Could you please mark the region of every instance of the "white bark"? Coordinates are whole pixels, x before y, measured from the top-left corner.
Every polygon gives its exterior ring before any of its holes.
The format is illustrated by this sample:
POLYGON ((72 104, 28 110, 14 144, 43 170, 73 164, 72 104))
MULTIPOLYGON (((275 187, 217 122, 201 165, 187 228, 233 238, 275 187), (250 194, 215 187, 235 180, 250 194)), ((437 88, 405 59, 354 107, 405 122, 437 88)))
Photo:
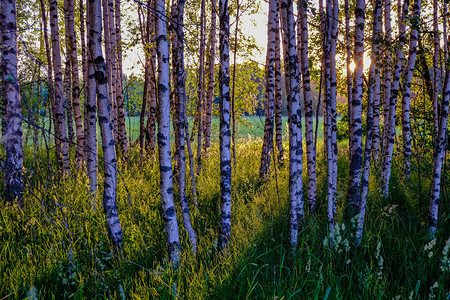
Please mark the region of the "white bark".
POLYGON ((219 37, 220 57, 220 106, 219 110, 220 120, 220 171, 221 209, 219 239, 218 245, 219 249, 223 249, 228 246, 231 235, 231 166, 230 140, 231 138, 230 123, 230 113, 229 59, 230 46, 229 45, 229 38, 230 34, 229 21, 228 0, 219 0, 219 11, 220 33, 219 37))

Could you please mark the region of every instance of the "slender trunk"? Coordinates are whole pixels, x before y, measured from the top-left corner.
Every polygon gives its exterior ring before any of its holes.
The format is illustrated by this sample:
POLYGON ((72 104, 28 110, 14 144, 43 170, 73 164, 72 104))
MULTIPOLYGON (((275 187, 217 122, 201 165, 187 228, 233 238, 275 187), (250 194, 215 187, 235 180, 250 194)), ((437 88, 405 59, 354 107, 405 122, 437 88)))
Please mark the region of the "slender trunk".
POLYGON ((168 251, 171 262, 175 265, 179 264, 180 256, 179 250, 180 246, 177 220, 173 197, 172 168, 171 159, 170 136, 170 100, 169 79, 170 75, 169 70, 169 49, 167 37, 165 6, 165 0, 156 0, 156 34, 157 48, 158 70, 158 91, 159 113, 158 140, 160 171, 160 187, 163 215, 168 243, 168 251))
POLYGON ((219 249, 224 249, 229 245, 229 241, 231 237, 231 166, 230 143, 230 108, 229 65, 229 53, 230 47, 229 42, 230 32, 229 21, 228 0, 219 0, 219 13, 220 33, 219 38, 220 60, 220 103, 219 107, 220 125, 220 175, 221 209, 219 236, 219 240, 218 245, 219 249))
POLYGON ((72 95, 72 103, 73 115, 75 119, 76 137, 77 144, 76 151, 76 159, 77 167, 81 167, 83 160, 83 152, 84 140, 82 118, 80 104, 80 95, 78 63, 77 41, 74 22, 75 14, 74 12, 75 2, 74 0, 65 0, 64 4, 66 9, 67 17, 67 25, 68 35, 67 33, 68 41, 68 49, 71 65, 72 95))
POLYGON ((440 109, 440 114, 438 130, 438 135, 437 135, 434 153, 434 160, 433 173, 431 185, 431 191, 429 209, 429 233, 433 238, 437 230, 438 212, 442 179, 442 171, 445 158, 445 142, 448 129, 447 126, 449 110, 450 90, 450 64, 446 61, 446 68, 445 83, 443 97, 440 109))
POLYGON ((201 3, 200 29, 200 46, 199 44, 200 52, 200 56, 198 78, 198 85, 197 89, 198 94, 197 113, 197 123, 198 127, 197 132, 197 176, 199 176, 201 171, 202 164, 201 159, 201 154, 202 146, 201 142, 202 136, 202 112, 204 97, 204 81, 203 83, 204 75, 204 61, 205 45, 204 41, 205 13, 205 0, 202 0, 201 3))
POLYGON ((384 13, 385 38, 384 38, 386 45, 385 52, 384 75, 384 79, 383 92, 384 90, 383 99, 383 130, 382 134, 381 155, 383 160, 385 154, 387 142, 386 141, 387 137, 389 114, 389 106, 391 94, 391 64, 392 60, 391 55, 391 49, 389 46, 391 42, 391 0, 385 0, 384 4, 385 8, 384 13))
MULTIPOLYGON (((117 45, 116 26, 114 16, 115 11, 114 4, 114 0, 104 0, 108 2, 108 11, 104 12, 106 20, 104 20, 105 24, 105 52, 109 52, 106 55, 107 60, 109 60, 109 76, 110 84, 109 82, 110 93, 111 99, 110 97, 111 109, 110 113, 111 119, 114 139, 117 145, 118 137, 118 128, 117 101, 118 97, 117 76, 118 70, 117 53, 117 45)), ((107 71, 108 69, 108 63, 107 65, 107 71)))
POLYGON ((414 71, 417 52, 418 28, 420 20, 421 0, 414 0, 413 11, 412 28, 410 33, 409 54, 403 86, 402 111, 402 123, 403 145, 403 150, 405 174, 406 179, 409 180, 410 176, 411 154, 411 135, 410 116, 411 82, 414 71))
POLYGON ((304 208, 302 170, 302 156, 303 152, 302 145, 301 117, 300 100, 300 86, 298 66, 298 61, 296 49, 295 28, 295 24, 293 10, 293 0, 282 0, 281 5, 282 14, 287 17, 282 19, 285 24, 288 47, 287 51, 288 57, 284 59, 287 63, 286 68, 288 81, 286 82, 288 94, 287 93, 289 124, 289 171, 290 225, 290 243, 291 247, 297 246, 297 239, 299 223, 304 219, 304 208))
MULTIPOLYGON (((348 128, 350 129, 352 125, 352 71, 350 68, 352 54, 351 51, 350 22, 349 10, 350 8, 349 4, 349 0, 345 0, 345 6, 344 4, 345 12, 345 29, 346 51, 346 63, 347 71, 346 69, 347 89, 348 107, 347 111, 348 117, 348 128)), ((353 138, 351 130, 349 130, 349 154, 351 158, 352 152, 350 140, 351 142, 353 138)))
POLYGON ((316 154, 314 146, 313 121, 313 111, 311 91, 310 80, 310 76, 308 56, 308 35, 307 2, 303 0, 299 0, 298 6, 299 10, 299 19, 301 35, 301 44, 300 48, 303 83, 304 112, 305 114, 305 131, 307 159, 308 183, 308 201, 311 213, 315 213, 316 201, 316 154))
POLYGON ((73 118, 72 99, 71 86, 72 78, 71 69, 70 52, 68 44, 67 29, 66 30, 66 36, 65 38, 66 42, 65 65, 63 81, 64 91, 64 106, 67 116, 67 125, 68 133, 69 147, 72 148, 75 140, 75 134, 73 130, 73 118))
MULTIPOLYGON (((439 64, 440 44, 440 40, 439 36, 440 32, 438 25, 438 1, 436 0, 433 3, 433 21, 434 41, 433 64, 433 91, 432 100, 434 127, 434 133, 437 134, 439 120, 438 103, 438 97, 441 91, 440 77, 439 64)), ((443 18, 446 19, 446 17, 443 18)))
POLYGON ((211 140, 211 124, 212 112, 214 93, 214 68, 216 41, 216 17, 217 13, 216 8, 216 0, 211 0, 212 7, 211 14, 211 28, 209 45, 208 68, 208 91, 206 100, 205 105, 205 121, 203 126, 204 132, 204 139, 203 146, 204 152, 206 155, 210 146, 211 140))
MULTIPOLYGON (((232 132, 232 137, 231 135, 232 142, 233 164, 235 171, 237 166, 236 157, 236 144, 235 140, 236 130, 235 105, 235 93, 236 71, 236 62, 238 42, 238 35, 240 12, 240 5, 239 0, 236 0, 237 9, 236 12, 235 38, 233 58, 233 70, 232 87, 231 110, 232 132)), ((272 138, 273 136, 273 125, 272 126, 272 138)), ((271 143, 273 145, 273 137, 271 143)), ((269 161, 270 159, 270 152, 269 154, 269 161)), ((273 120, 272 123, 273 124, 273 120)))
POLYGON ((278 163, 283 166, 283 158, 284 154, 282 140, 283 140, 282 127, 282 86, 281 63, 281 59, 280 36, 280 30, 279 5, 277 5, 277 18, 276 22, 275 45, 275 101, 275 125, 276 139, 277 155, 278 163))
POLYGON ((363 86, 364 82, 363 77, 364 36, 365 10, 365 0, 357 0, 355 10, 355 30, 354 57, 355 63, 354 80, 352 92, 352 117, 350 130, 352 138, 350 142, 351 151, 350 162, 350 171, 348 189, 348 205, 350 212, 352 215, 356 214, 358 203, 360 200, 360 188, 362 161, 362 108, 363 86))
MULTIPOLYGON (((150 19, 151 24, 150 27, 151 28, 150 41, 151 46, 148 50, 150 53, 149 81, 148 94, 149 92, 148 101, 148 114, 146 128, 146 146, 147 150, 150 154, 154 153, 156 145, 156 132, 157 110, 157 95, 156 72, 156 47, 155 49, 156 42, 155 25, 156 19, 153 13, 150 19)), ((152 1, 152 11, 156 10, 156 1, 152 1)))
MULTIPOLYGON (((381 74, 380 65, 382 65, 382 61, 378 58, 382 57, 380 44, 380 40, 382 37, 382 3, 377 0, 375 2, 375 9, 379 6, 378 10, 374 14, 374 24, 372 41, 374 45, 371 60, 373 62, 375 62, 374 69, 374 76, 373 105, 373 137, 372 139, 371 150, 374 162, 378 163, 379 148, 380 140, 380 110, 381 88, 381 74)), ((364 165, 366 159, 364 157, 364 165)))
POLYGON ((145 61, 144 85, 143 92, 143 100, 140 115, 140 132, 139 136, 140 154, 140 165, 144 164, 143 163, 144 141, 145 121, 145 117, 148 100, 149 96, 150 72, 149 73, 150 65, 150 41, 151 15, 151 0, 147 0, 147 10, 145 26, 145 31, 141 25, 141 33, 143 45, 144 45, 145 61))
POLYGON ((275 43, 276 22, 277 17, 277 0, 270 0, 269 5, 268 23, 267 32, 268 40, 267 44, 266 65, 266 86, 265 95, 266 99, 265 108, 265 121, 264 136, 261 157, 261 161, 259 175, 260 180, 264 180, 269 171, 270 164, 270 160, 273 144, 274 114, 274 91, 275 87, 274 78, 275 43))
POLYGON ((176 15, 171 17, 176 21, 174 24, 174 35, 172 41, 173 54, 175 59, 173 66, 174 70, 175 68, 173 82, 176 101, 174 119, 174 128, 177 128, 177 133, 174 138, 178 140, 178 146, 176 150, 178 153, 177 157, 178 173, 178 180, 181 206, 183 221, 183 225, 189 238, 194 254, 196 250, 197 241, 196 234, 191 224, 188 200, 186 193, 186 169, 185 146, 186 110, 185 81, 184 56, 184 10, 185 0, 178 0, 176 6, 171 8, 176 11, 176 15))
POLYGON ((18 60, 17 57, 17 28, 16 5, 15 0, 8 1, 3 1, 1 5, 1 25, 2 40, 1 44, 2 48, 1 55, 2 84, 4 100, 6 107, 5 122, 6 128, 3 140, 5 146, 6 158, 4 167, 5 175, 5 184, 6 200, 10 202, 16 201, 22 205, 22 195, 24 186, 22 174, 23 164, 22 120, 22 116, 21 103, 19 93, 19 85, 17 67, 18 60))
POLYGON ((395 140, 395 136, 396 132, 395 127, 395 121, 397 101, 399 89, 400 79, 402 72, 402 65, 404 58, 403 49, 405 38, 405 23, 404 21, 408 12, 409 0, 404 0, 401 15, 399 30, 399 44, 396 53, 396 62, 394 70, 394 78, 393 78, 391 95, 389 103, 389 117, 385 139, 387 143, 385 147, 385 153, 383 161, 382 178, 382 182, 381 184, 383 196, 387 199, 389 191, 389 183, 391 175, 391 171, 392 157, 395 140))
POLYGON ((61 64, 58 19, 57 0, 50 0, 50 22, 52 46, 53 67, 55 90, 55 113, 54 111, 55 119, 55 135, 61 151, 61 156, 59 159, 62 164, 64 174, 69 175, 70 173, 70 167, 66 125, 64 108, 63 87, 61 64))
MULTIPOLYGON (((47 18, 46 16, 47 10, 44 3, 44 0, 40 0, 43 27, 45 47, 46 48, 47 68, 48 90, 50 106, 51 106, 51 114, 50 119, 54 118, 53 121, 56 125, 55 106, 55 93, 52 72, 53 68, 51 56, 51 52, 50 45, 48 37, 47 18)), ((55 149, 56 155, 58 162, 61 157, 61 145, 58 140, 55 133, 55 149)), ((49 129, 50 131, 52 127, 50 125, 49 129)))
POLYGON ((195 207, 198 207, 197 195, 196 184, 194 168, 194 160, 192 150, 189 133, 189 125, 187 121, 187 115, 185 115, 186 120, 185 125, 185 134, 186 132, 185 141, 186 145, 188 149, 189 164, 189 168, 191 180, 192 196, 195 207))
MULTIPOLYGON (((87 58, 87 73, 85 91, 85 114, 86 156, 87 171, 89 179, 89 186, 90 192, 93 198, 93 207, 96 208, 96 197, 98 185, 98 163, 97 132, 97 99, 94 61, 89 49, 86 52, 87 58)), ((89 7, 90 5, 89 1, 86 1, 86 10, 87 14, 86 19, 86 27, 89 31, 90 25, 88 21, 90 19, 89 15, 90 11, 89 7)), ((90 33, 88 33, 88 42, 90 39, 90 33)))
POLYGON ((101 8, 101 0, 89 0, 89 24, 90 28, 89 47, 90 55, 94 65, 96 86, 96 91, 98 103, 98 116, 101 134, 104 159, 104 177, 103 206, 105 214, 109 238, 114 247, 120 249, 122 245, 122 231, 119 218, 116 200, 117 196, 117 174, 116 157, 114 147, 114 141, 111 129, 110 114, 109 116, 110 106, 108 98, 105 61, 103 56, 101 44, 102 21, 101 8))
POLYGON ((363 234, 363 228, 365 216, 368 191, 369 189, 370 162, 371 158, 373 135, 374 121, 373 117, 375 100, 378 88, 379 91, 380 83, 379 76, 377 76, 376 72, 378 61, 377 62, 379 52, 378 48, 379 44, 381 27, 381 8, 382 4, 381 0, 375 0, 374 7, 374 16, 372 40, 372 46, 371 63, 369 71, 368 90, 368 100, 367 117, 366 119, 367 129, 363 165, 363 169, 361 183, 361 196, 359 204, 359 217, 356 232, 356 243, 359 247, 361 243, 363 234))
POLYGON ((128 154, 128 141, 126 129, 125 113, 124 104, 123 86, 122 81, 123 77, 122 64, 122 50, 121 27, 121 15, 120 0, 115 0, 115 24, 116 36, 117 58, 116 94, 117 110, 118 141, 122 154, 126 159, 128 154))

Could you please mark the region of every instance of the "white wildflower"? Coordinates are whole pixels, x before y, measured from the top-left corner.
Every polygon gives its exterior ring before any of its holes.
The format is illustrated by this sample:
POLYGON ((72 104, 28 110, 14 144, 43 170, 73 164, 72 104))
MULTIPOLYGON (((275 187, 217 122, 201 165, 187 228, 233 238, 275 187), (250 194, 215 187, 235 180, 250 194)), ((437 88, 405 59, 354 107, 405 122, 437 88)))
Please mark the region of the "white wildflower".
POLYGON ((428 258, 432 258, 433 254, 434 254, 433 251, 430 251, 428 255, 428 258))
POLYGON ((436 238, 435 238, 432 240, 424 246, 424 250, 427 251, 432 249, 436 244, 436 238))
POLYGON ((429 299, 434 299, 435 297, 434 290, 439 287, 438 283, 436 281, 430 288, 429 299))
POLYGON ((306 269, 305 267, 307 273, 310 273, 311 267, 311 258, 309 257, 306 265, 306 269))

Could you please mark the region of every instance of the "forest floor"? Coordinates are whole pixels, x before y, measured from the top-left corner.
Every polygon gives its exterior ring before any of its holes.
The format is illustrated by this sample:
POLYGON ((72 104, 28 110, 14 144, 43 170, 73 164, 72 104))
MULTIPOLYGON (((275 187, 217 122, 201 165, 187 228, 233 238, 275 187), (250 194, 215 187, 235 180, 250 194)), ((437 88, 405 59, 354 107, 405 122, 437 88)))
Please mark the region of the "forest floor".
MULTIPOLYGON (((24 166, 27 178, 24 209, 0 202, 0 299, 29 298, 81 298, 188 299, 351 299, 421 299, 425 298, 450 299, 450 168, 445 168, 438 232, 435 240, 430 242, 427 233, 427 214, 432 165, 432 151, 422 152, 419 167, 414 165, 409 183, 402 178, 402 162, 399 155, 394 157, 390 196, 383 200, 378 191, 378 171, 373 167, 363 242, 359 248, 354 247, 354 222, 344 216, 348 174, 348 142, 339 143, 337 229, 335 244, 331 246, 327 238, 326 203, 326 166, 321 139, 318 144, 317 181, 317 215, 308 214, 299 234, 299 244, 296 250, 290 249, 288 239, 288 167, 272 166, 269 179, 263 185, 258 179, 261 145, 260 135, 249 135, 242 128, 237 143, 237 166, 232 175, 232 241, 227 253, 220 253, 217 248, 217 236, 219 220, 219 148, 217 142, 213 142, 209 158, 204 160, 202 172, 198 179, 198 210, 191 206, 192 221, 198 237, 198 254, 192 253, 178 213, 183 260, 177 270, 168 264, 159 193, 159 168, 155 158, 147 158, 141 168, 137 149, 132 151, 127 166, 119 160, 118 204, 123 234, 123 249, 121 253, 112 252, 108 241, 101 201, 101 186, 95 204, 88 192, 88 180, 82 170, 76 170, 67 180, 60 180, 47 162, 54 162, 54 153, 47 158, 47 151, 27 149, 24 166)), ((249 122, 261 130, 259 119, 251 118, 249 122)))

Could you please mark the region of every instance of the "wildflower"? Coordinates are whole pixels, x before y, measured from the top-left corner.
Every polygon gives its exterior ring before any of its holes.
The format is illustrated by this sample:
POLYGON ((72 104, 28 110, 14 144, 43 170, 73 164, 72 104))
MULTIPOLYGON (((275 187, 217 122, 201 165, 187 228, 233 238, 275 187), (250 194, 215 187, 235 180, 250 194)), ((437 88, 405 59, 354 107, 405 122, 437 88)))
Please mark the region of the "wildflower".
POLYGON ((311 267, 311 259, 309 256, 307 263, 306 268, 305 268, 307 273, 310 273, 311 267))
POLYGON ((347 265, 351 263, 351 260, 349 258, 346 262, 347 265))
POLYGON ((433 251, 430 251, 428 255, 428 258, 431 258, 433 255, 434 254, 433 251))
POLYGON ((414 296, 414 291, 411 291, 411 292, 408 298, 410 300, 412 300, 414 296))
POLYGON ((436 244, 436 238, 435 238, 432 240, 424 246, 424 250, 427 251, 432 249, 436 244))
POLYGON ((441 272, 450 271, 450 259, 449 255, 450 249, 450 237, 449 237, 446 242, 446 244, 442 252, 441 267, 441 272))
POLYGON ((436 281, 430 288, 429 299, 434 299, 435 297, 434 290, 439 287, 438 283, 436 281))

